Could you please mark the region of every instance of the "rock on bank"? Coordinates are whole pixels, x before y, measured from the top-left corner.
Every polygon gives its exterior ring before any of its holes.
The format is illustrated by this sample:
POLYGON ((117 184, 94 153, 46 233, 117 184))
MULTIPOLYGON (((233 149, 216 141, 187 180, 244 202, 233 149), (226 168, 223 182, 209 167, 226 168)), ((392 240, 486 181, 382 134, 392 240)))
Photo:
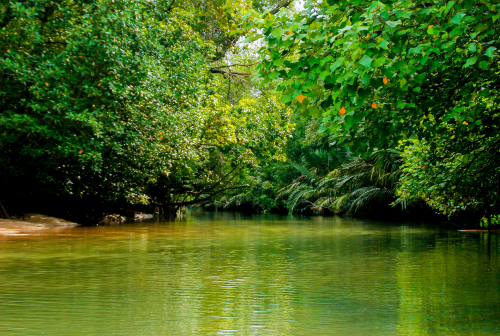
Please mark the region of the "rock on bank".
POLYGON ((65 228, 78 226, 78 224, 54 217, 46 216, 39 214, 27 214, 22 220, 12 219, 0 219, 0 236, 25 235, 36 235, 51 229, 54 230, 65 228))

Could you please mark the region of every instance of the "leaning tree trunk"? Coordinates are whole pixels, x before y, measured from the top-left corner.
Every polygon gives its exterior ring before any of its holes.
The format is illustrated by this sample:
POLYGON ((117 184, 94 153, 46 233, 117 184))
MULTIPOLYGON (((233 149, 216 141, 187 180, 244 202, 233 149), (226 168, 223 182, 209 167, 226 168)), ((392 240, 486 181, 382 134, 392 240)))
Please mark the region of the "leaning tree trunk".
POLYGON ((7 212, 3 206, 1 202, 0 203, 0 218, 9 219, 8 213, 7 212))

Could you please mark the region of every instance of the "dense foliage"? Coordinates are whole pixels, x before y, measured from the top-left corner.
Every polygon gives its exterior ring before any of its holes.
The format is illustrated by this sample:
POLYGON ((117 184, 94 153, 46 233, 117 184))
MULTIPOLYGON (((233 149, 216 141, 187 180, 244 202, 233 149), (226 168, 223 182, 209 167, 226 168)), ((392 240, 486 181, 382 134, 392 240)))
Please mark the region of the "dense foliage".
POLYGON ((225 1, 75 1, 9 1, 0 5, 0 103, 2 110, 0 122, 0 200, 8 205, 57 203, 70 199, 70 204, 82 201, 90 208, 103 204, 143 203, 164 206, 186 204, 212 196, 223 189, 239 187, 240 175, 260 160, 278 158, 290 131, 289 113, 274 95, 249 95, 231 104, 225 101, 220 90, 220 79, 208 71, 224 54, 237 37, 229 37, 227 33, 239 15, 251 7, 251 3, 242 2, 235 8, 225 1))
POLYGON ((394 214, 388 206, 394 201, 397 183, 401 174, 399 153, 391 151, 380 150, 372 154, 366 159, 358 157, 351 157, 345 149, 326 152, 317 151, 308 155, 305 160, 305 165, 294 164, 303 174, 292 183, 280 191, 279 196, 287 198, 287 207, 292 211, 312 211, 320 213, 325 212, 349 215, 377 215, 382 212, 394 214), (328 169, 321 174, 321 167, 326 165, 328 169))
POLYGON ((339 1, 330 0, 318 2, 308 1, 304 11, 298 14, 283 10, 275 15, 251 13, 241 28, 253 30, 253 39, 263 38, 265 43, 261 51, 261 62, 258 68, 262 86, 271 80, 280 79, 279 90, 283 91, 283 101, 321 120, 321 131, 333 134, 337 145, 347 145, 353 152, 367 158, 370 153, 381 148, 402 148, 405 173, 399 201, 404 203, 420 199, 426 200, 430 206, 447 215, 457 214, 459 210, 473 210, 487 213, 498 212, 495 200, 498 195, 498 161, 495 154, 499 149, 498 132, 500 73, 498 51, 500 47, 500 3, 496 1, 437 1, 430 3, 419 1, 339 1))

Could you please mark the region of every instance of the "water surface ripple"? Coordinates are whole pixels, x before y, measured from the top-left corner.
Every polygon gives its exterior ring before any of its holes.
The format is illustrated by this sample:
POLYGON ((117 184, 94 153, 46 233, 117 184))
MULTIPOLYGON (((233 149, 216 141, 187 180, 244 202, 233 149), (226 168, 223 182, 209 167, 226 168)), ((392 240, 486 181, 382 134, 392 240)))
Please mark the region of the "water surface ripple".
POLYGON ((350 335, 367 335, 500 335, 500 252, 498 235, 440 230, 428 225, 402 224, 320 217, 262 216, 245 217, 240 215, 192 213, 182 220, 156 223, 137 223, 115 226, 70 229, 38 236, 0 238, 0 335, 350 335))

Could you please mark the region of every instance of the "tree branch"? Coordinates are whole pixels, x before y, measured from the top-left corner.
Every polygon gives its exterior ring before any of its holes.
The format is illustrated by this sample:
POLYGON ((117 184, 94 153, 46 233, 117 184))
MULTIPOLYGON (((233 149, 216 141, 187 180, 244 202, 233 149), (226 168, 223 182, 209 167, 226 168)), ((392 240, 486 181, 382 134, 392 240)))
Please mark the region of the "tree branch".
POLYGON ((261 63, 261 61, 259 61, 254 63, 248 64, 236 64, 221 66, 214 67, 211 69, 231 68, 229 67, 238 66, 249 67, 261 63))
POLYGON ((282 4, 277 6, 277 7, 270 11, 270 13, 274 15, 274 14, 278 13, 281 8, 285 8, 289 6, 292 2, 293 1, 289 0, 287 1, 286 1, 282 4))
POLYGON ((217 68, 211 68, 208 70, 212 73, 216 73, 225 74, 233 76, 237 75, 242 76, 248 76, 252 74, 250 73, 236 72, 232 71, 228 71, 217 68))
POLYGON ((168 206, 185 206, 203 202, 208 200, 212 198, 218 194, 224 191, 231 190, 239 189, 243 188, 247 188, 249 186, 237 186, 235 187, 230 187, 221 189, 211 194, 210 195, 200 199, 195 199, 190 201, 178 202, 170 202, 162 204, 163 203, 152 203, 152 205, 157 206, 163 206, 161 207, 168 206))

